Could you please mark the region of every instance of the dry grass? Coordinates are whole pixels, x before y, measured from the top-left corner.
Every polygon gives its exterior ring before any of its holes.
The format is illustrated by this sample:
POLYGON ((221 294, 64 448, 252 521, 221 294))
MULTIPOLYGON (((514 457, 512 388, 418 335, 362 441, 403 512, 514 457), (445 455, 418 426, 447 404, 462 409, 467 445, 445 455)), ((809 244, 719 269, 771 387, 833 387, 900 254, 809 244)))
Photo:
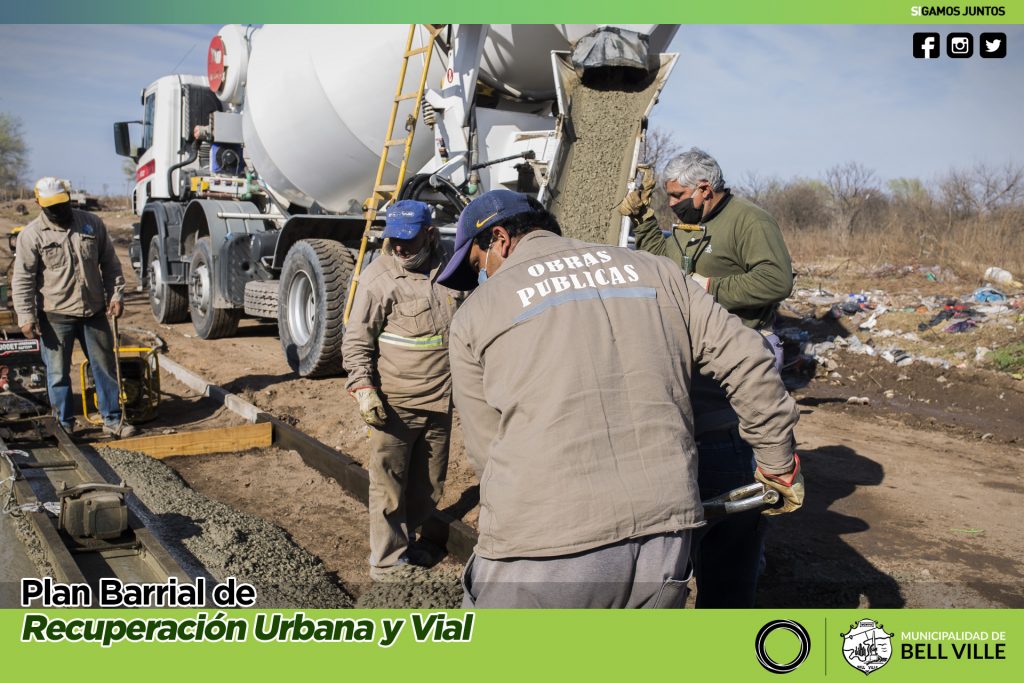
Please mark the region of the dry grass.
POLYGON ((783 232, 795 262, 818 262, 829 259, 839 262, 846 260, 863 271, 878 269, 887 264, 918 266, 944 265, 967 279, 980 279, 989 266, 999 266, 1019 276, 1024 272, 1024 225, 1012 225, 1009 219, 993 223, 980 221, 957 223, 945 230, 924 230, 916 226, 889 226, 875 230, 865 230, 850 237, 837 236, 834 230, 819 228, 783 232))

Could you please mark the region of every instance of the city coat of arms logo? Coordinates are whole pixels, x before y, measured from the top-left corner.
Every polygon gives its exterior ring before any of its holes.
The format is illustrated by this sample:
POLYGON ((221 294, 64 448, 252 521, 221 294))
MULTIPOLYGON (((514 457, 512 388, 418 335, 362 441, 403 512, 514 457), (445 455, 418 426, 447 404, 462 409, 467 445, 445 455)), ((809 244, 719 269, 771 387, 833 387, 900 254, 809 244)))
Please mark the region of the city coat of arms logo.
POLYGON ((873 620, 865 619, 855 623, 847 633, 843 634, 843 651, 845 660, 853 667, 863 672, 867 675, 880 668, 888 662, 892 654, 891 633, 886 633, 882 626, 873 620))

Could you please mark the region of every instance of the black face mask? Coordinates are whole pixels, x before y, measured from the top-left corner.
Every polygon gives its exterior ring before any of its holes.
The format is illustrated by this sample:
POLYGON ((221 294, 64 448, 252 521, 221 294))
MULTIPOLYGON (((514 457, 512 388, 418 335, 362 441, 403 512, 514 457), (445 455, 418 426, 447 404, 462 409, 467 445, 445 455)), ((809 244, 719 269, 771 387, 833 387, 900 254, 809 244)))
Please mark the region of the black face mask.
POLYGON ((44 207, 42 211, 50 221, 64 227, 70 226, 74 220, 72 208, 70 202, 63 202, 49 207, 44 207))
POLYGON ((693 198, 691 197, 683 200, 671 207, 673 211, 682 224, 689 224, 694 225, 700 223, 703 217, 703 208, 696 208, 693 202, 693 198))

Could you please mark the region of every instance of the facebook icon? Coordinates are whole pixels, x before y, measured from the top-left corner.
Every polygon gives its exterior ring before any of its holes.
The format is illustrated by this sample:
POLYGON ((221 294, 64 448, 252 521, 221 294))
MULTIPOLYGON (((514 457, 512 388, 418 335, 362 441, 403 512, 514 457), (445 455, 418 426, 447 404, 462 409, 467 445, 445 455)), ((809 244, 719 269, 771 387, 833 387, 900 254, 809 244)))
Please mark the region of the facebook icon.
POLYGON ((933 59, 939 56, 939 33, 913 33, 913 57, 921 59, 933 59))

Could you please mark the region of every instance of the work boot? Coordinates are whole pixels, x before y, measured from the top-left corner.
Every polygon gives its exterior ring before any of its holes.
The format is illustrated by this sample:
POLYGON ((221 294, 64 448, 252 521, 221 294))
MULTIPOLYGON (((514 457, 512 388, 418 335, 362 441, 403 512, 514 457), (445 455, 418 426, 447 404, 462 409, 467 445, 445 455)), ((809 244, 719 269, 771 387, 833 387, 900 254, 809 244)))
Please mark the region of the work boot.
POLYGON ((424 546, 418 545, 410 545, 405 552, 404 557, 410 564, 422 567, 430 567, 436 564, 437 560, 434 553, 424 546))
POLYGON ((132 436, 137 432, 136 428, 132 425, 127 423, 118 423, 105 423, 103 429, 104 433, 118 439, 125 438, 132 436))

